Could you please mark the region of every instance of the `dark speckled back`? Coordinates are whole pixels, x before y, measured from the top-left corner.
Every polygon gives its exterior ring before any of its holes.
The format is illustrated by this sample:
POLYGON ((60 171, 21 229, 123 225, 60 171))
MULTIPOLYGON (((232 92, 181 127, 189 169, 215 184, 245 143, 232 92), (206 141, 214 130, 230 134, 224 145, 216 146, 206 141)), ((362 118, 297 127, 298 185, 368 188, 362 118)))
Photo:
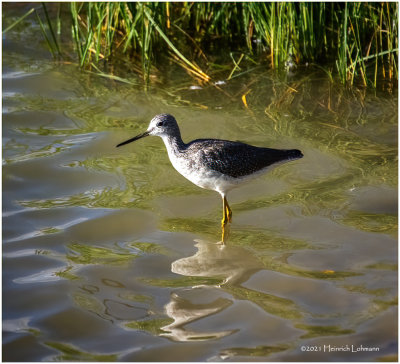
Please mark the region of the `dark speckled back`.
POLYGON ((283 150, 267 148, 262 148, 249 145, 240 142, 212 139, 199 139, 193 141, 187 145, 186 153, 193 154, 199 153, 201 162, 209 168, 234 178, 238 178, 246 176, 261 170, 274 164, 301 158, 303 157, 301 151, 295 149, 291 150, 283 150))

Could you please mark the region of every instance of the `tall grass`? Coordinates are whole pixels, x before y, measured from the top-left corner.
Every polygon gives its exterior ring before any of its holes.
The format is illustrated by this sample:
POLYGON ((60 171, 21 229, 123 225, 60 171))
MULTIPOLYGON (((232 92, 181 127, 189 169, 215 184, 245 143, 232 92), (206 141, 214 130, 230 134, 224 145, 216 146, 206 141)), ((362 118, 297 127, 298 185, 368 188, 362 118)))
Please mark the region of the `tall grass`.
POLYGON ((70 3, 70 10, 72 21, 72 36, 74 40, 79 61, 81 66, 87 65, 93 62, 97 63, 102 59, 111 59, 119 51, 123 53, 133 51, 140 55, 143 78, 148 82, 153 59, 157 51, 167 48, 187 70, 200 78, 206 80, 210 79, 200 68, 186 58, 166 34, 170 25, 166 23, 169 18, 167 15, 168 3, 159 4, 155 3, 101 2, 92 3, 70 3))
MULTIPOLYGON (((209 81, 210 77, 206 72, 212 72, 212 63, 208 59, 224 53, 239 52, 246 55, 246 59, 257 59, 261 62, 266 61, 270 67, 280 70, 306 64, 315 64, 345 84, 361 83, 375 87, 381 79, 394 82, 398 77, 398 2, 351 2, 347 3, 299 2, 162 2, 83 2, 67 4, 71 20, 72 37, 79 63, 83 67, 98 66, 103 61, 111 63, 122 54, 129 55, 133 68, 140 72, 147 83, 150 79, 152 69, 161 55, 167 55, 203 83, 209 81)), ((60 54, 60 47, 56 41, 47 12, 44 7, 50 35, 48 42, 53 43, 52 52, 60 54)))

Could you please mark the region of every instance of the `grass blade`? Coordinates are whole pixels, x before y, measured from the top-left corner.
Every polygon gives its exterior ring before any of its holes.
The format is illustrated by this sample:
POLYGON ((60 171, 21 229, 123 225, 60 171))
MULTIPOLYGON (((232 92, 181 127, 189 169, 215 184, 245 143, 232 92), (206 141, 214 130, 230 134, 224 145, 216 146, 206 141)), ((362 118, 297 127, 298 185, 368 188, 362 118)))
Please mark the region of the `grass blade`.
POLYGON ((18 19, 4 30, 2 32, 3 34, 10 30, 11 29, 19 23, 28 16, 36 10, 33 8, 32 7, 29 11, 18 19))
POLYGON ((202 78, 203 80, 208 81, 210 80, 210 77, 197 67, 184 56, 173 44, 158 25, 152 17, 146 8, 144 8, 144 12, 149 21, 150 21, 160 35, 179 58, 183 61, 199 74, 202 78))
POLYGON ((51 35, 55 46, 57 51, 58 55, 61 56, 61 52, 54 32, 51 23, 47 10, 46 6, 44 2, 42 2, 42 6, 44 10, 45 15, 50 32, 51 35))

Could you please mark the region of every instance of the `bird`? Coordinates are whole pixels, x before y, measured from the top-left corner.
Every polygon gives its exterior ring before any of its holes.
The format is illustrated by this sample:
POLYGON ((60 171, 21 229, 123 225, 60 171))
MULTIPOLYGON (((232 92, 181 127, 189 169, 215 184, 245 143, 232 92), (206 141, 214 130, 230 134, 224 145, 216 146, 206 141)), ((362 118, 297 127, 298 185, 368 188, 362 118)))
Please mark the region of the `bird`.
POLYGON ((120 147, 148 136, 157 136, 161 137, 166 147, 169 158, 173 166, 180 174, 199 187, 218 192, 222 198, 223 210, 222 227, 232 220, 232 211, 227 200, 227 193, 234 188, 245 182, 250 180, 285 162, 302 158, 302 152, 297 149, 274 149, 254 146, 237 141, 233 141, 217 139, 197 139, 187 143, 183 142, 178 124, 174 116, 163 113, 153 117, 146 131, 115 146, 120 147))

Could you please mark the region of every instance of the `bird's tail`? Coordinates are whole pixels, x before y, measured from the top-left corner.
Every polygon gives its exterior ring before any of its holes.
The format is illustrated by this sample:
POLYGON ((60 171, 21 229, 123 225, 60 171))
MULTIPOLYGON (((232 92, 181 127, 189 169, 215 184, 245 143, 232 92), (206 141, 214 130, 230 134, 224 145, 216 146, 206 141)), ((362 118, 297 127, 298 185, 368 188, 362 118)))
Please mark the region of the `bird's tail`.
POLYGON ((288 159, 288 160, 292 160, 299 159, 303 157, 303 155, 301 151, 297 149, 291 149, 293 150, 288 150, 286 151, 288 159))

